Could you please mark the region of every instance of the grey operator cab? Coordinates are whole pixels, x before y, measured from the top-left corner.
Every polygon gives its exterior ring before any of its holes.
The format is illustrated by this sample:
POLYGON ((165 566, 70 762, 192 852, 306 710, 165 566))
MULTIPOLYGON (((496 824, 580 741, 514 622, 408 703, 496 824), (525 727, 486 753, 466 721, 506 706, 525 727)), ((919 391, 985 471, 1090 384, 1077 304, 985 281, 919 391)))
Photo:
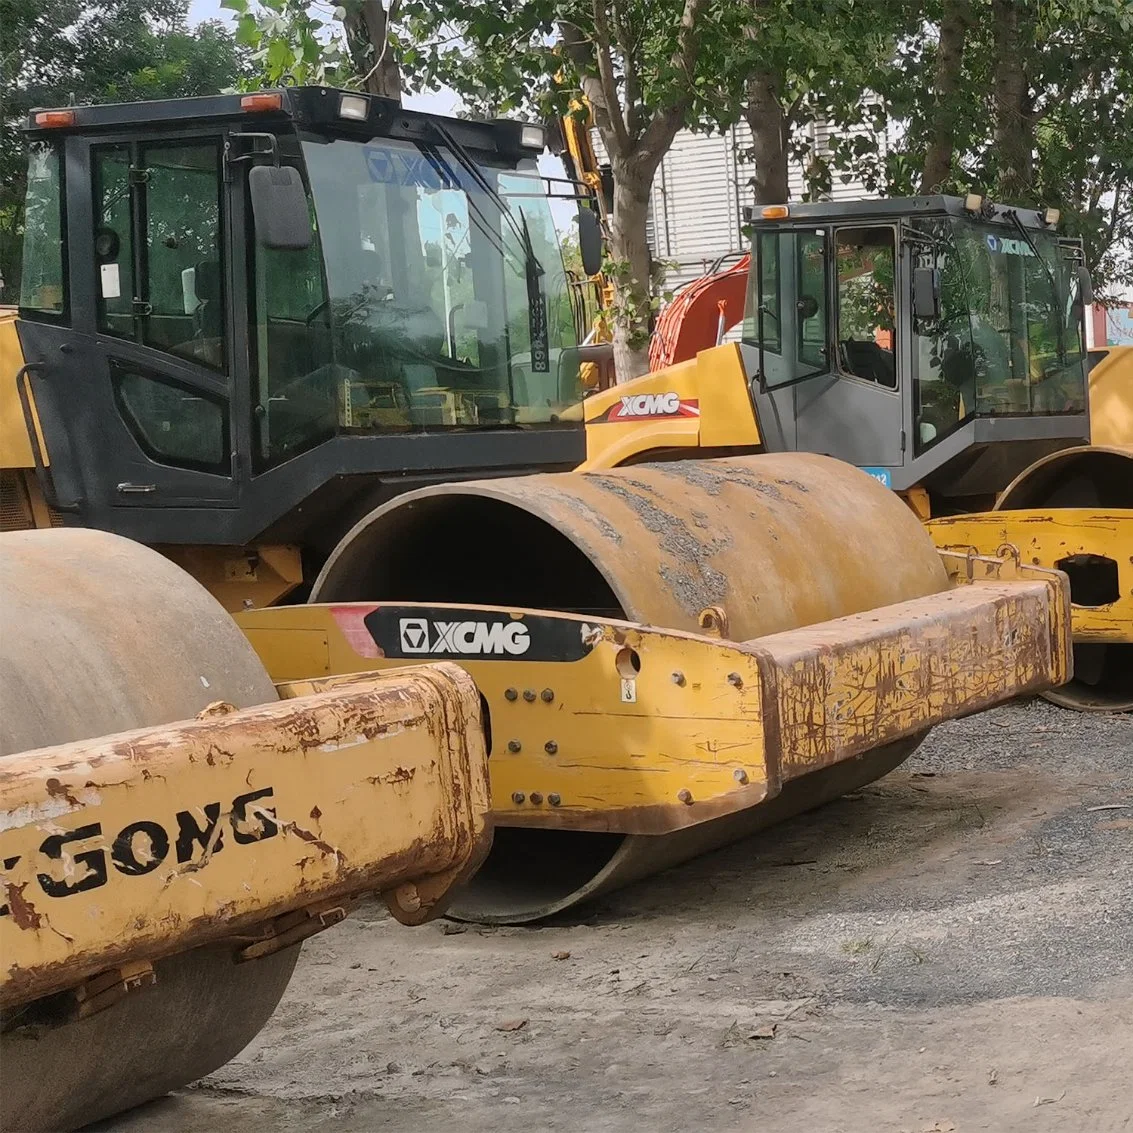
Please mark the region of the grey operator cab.
POLYGON ((921 484, 940 500, 957 499, 999 490, 1020 470, 1045 453, 1089 440, 1086 363, 1082 334, 1083 289, 1089 290, 1078 243, 1058 237, 1055 214, 987 205, 981 198, 926 197, 901 200, 803 204, 769 208, 752 220, 753 246, 743 345, 763 435, 769 448, 827 453, 865 468, 896 490, 921 484))
POLYGON ((52 501, 74 520, 152 542, 242 543, 265 535, 306 543, 318 522, 336 530, 393 492, 432 479, 572 466, 585 454, 582 424, 562 417, 581 397, 572 299, 545 184, 535 164, 544 142, 542 127, 513 122, 470 122, 407 111, 391 100, 324 88, 291 88, 283 91, 35 113, 26 130, 31 153, 19 331, 48 445, 52 501))

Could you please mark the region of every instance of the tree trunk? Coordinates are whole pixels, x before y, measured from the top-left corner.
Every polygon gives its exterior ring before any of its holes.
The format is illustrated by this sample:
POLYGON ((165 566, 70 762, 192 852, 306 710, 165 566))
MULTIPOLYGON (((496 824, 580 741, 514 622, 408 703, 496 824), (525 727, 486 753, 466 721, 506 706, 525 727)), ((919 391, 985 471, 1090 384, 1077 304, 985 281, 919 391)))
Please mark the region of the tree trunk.
POLYGON ((614 208, 610 223, 610 250, 612 260, 619 266, 615 271, 616 298, 613 325, 613 347, 615 371, 618 383, 623 383, 649 371, 648 350, 651 310, 650 274, 651 258, 647 240, 648 207, 652 176, 646 176, 616 160, 613 164, 614 180, 614 208))
POLYGON ((962 72, 964 47, 971 17, 970 0, 945 0, 941 21, 935 72, 933 96, 934 109, 920 187, 920 194, 939 193, 951 177, 955 140, 956 105, 962 72))
POLYGON ((744 115, 752 134, 751 152, 755 168, 751 183, 754 190, 754 203, 758 205, 784 203, 789 197, 787 150, 789 127, 778 93, 776 80, 771 74, 761 73, 753 76, 747 83, 744 115))
POLYGON ((360 78, 365 77, 364 88, 370 93, 400 100, 402 91, 401 74, 396 58, 388 45, 388 32, 391 19, 396 13, 398 0, 391 0, 389 12, 380 0, 356 0, 348 6, 344 24, 348 45, 360 78))
POLYGON ((1025 28, 1020 28, 1020 12, 1024 0, 993 0, 992 17, 995 35, 996 66, 994 84, 994 143, 997 154, 998 180, 997 190, 999 198, 1006 203, 1018 203, 1027 196, 1032 177, 1032 126, 1028 102, 1028 89, 1025 71, 1025 28))

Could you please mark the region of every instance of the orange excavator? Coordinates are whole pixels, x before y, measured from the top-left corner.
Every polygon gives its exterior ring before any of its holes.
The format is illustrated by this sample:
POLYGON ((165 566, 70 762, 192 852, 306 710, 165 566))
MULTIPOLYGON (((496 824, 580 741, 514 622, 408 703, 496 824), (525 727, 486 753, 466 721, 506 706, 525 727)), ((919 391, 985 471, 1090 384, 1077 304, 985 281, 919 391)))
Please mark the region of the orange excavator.
POLYGON ((695 357, 698 352, 721 344, 727 333, 743 319, 750 257, 746 252, 726 267, 727 260, 736 258, 734 253, 717 260, 707 274, 692 281, 680 289, 658 317, 650 345, 649 359, 651 372, 663 369, 681 361, 695 357))

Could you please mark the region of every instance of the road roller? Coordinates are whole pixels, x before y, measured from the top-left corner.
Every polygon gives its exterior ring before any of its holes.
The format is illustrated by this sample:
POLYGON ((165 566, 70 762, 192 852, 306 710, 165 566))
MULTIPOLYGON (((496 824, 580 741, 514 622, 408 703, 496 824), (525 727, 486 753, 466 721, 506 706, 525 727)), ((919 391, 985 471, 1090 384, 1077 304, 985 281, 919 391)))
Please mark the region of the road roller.
MULTIPOLYGON (((1066 572, 1072 587, 1076 658, 1074 679, 1047 695, 1058 703, 1082 710, 1133 710, 1133 348, 1085 351, 1082 312, 1093 300, 1079 242, 1059 236, 1056 211, 1006 207, 972 196, 781 204, 755 210, 750 219, 751 265, 747 273, 723 272, 718 278, 729 294, 746 273, 747 296, 741 343, 706 347, 636 380, 586 398, 587 468, 742 451, 825 453, 859 466, 907 502, 942 549, 1011 555, 1066 572)), ((677 315, 716 328, 716 290, 701 285, 694 295, 701 314, 682 304, 677 315)), ((666 339, 693 342, 670 327, 666 339)))
POLYGON ((70 1130, 186 1084, 226 1063, 260 1031, 284 994, 304 938, 341 920, 359 895, 380 891, 396 919, 415 925, 440 912, 449 891, 484 858, 491 833, 480 696, 467 673, 450 663, 306 684, 274 684, 230 616, 200 585, 159 553, 110 533, 77 529, 0 534, 0 858, 3 886, 0 903, 0 1127, 11 1132, 70 1130))

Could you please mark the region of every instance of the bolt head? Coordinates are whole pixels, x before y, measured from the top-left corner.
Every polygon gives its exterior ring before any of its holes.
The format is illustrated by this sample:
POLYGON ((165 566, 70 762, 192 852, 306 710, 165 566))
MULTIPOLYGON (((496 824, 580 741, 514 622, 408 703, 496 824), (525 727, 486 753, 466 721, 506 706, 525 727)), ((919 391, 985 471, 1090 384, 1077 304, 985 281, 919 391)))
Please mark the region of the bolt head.
POLYGON ((518 697, 518 691, 514 688, 507 688, 504 695, 507 700, 512 702, 516 701, 518 697))
POLYGON ((517 791, 512 794, 511 798, 514 804, 519 805, 523 804, 525 800, 525 793, 517 791))
POLYGON ((532 791, 529 797, 532 804, 539 805, 543 802, 543 797, 541 793, 532 791))
POLYGON ((544 688, 541 693, 541 699, 546 703, 550 703, 553 701, 555 696, 554 691, 550 688, 544 688))
POLYGON ((513 739, 508 742, 507 746, 510 753, 519 753, 522 749, 522 745, 520 741, 516 739, 513 739))
POLYGON ((737 768, 733 773, 734 778, 740 785, 748 783, 748 776, 746 772, 743 768, 737 768))
POLYGON ((743 688, 743 680, 739 673, 733 672, 728 674, 727 680, 729 684, 738 689, 743 688))
POLYGON ((561 803, 561 796, 555 792, 548 795, 548 802, 553 807, 558 807, 561 803))
POLYGON ((677 798, 683 803, 687 805, 691 804, 693 800, 691 792, 687 789, 681 789, 678 793, 677 798))
POLYGON ((535 689, 526 689, 523 693, 523 697, 526 702, 531 703, 535 701, 536 697, 535 689))
POLYGON ((683 687, 686 683, 686 679, 683 673, 679 671, 677 671, 672 674, 672 682, 679 687, 683 687))
POLYGON ((558 744, 552 740, 545 743, 545 750, 547 754, 554 755, 558 752, 558 744))

